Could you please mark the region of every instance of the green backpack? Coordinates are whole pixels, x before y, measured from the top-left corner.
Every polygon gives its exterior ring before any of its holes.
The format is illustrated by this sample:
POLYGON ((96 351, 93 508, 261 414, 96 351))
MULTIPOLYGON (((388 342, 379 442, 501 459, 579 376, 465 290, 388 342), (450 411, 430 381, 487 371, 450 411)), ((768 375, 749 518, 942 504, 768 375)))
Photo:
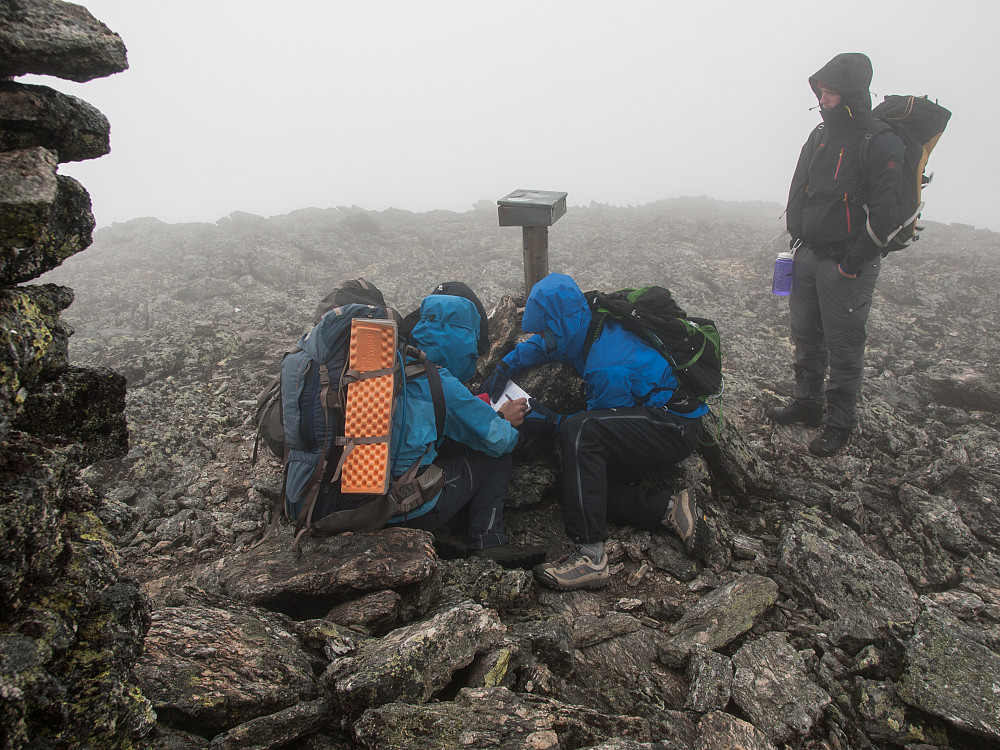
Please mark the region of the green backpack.
POLYGON ((610 316, 624 328, 634 333, 667 359, 682 385, 677 398, 692 396, 703 402, 721 395, 724 386, 720 334, 713 320, 690 316, 677 304, 668 289, 658 286, 622 289, 611 293, 592 291, 585 294, 592 311, 592 320, 585 345, 584 360, 603 329, 606 321, 610 316))

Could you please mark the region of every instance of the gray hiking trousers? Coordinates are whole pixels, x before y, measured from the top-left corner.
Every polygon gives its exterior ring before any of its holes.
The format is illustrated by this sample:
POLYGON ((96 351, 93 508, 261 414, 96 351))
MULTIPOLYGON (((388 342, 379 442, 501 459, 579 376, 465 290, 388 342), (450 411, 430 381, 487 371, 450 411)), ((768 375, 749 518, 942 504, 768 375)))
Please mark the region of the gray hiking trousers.
POLYGON ((881 264, 879 257, 863 265, 860 276, 853 279, 844 278, 838 271, 838 261, 804 245, 794 254, 793 283, 790 299, 791 332, 795 347, 793 397, 802 404, 823 405, 825 380, 826 420, 828 425, 853 430, 857 425, 856 406, 863 377, 866 336, 866 325, 881 264))

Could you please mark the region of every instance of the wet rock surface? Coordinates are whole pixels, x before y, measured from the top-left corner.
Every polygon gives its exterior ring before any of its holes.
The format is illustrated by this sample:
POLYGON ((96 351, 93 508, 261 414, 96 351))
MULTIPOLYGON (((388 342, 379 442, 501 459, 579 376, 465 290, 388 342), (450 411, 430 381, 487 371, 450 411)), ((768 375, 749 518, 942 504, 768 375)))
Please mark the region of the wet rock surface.
MULTIPOLYGON (((130 513, 99 494, 84 478, 84 468, 96 462, 118 460, 128 452, 124 377, 107 368, 70 367, 67 342, 73 331, 61 316, 74 297, 70 288, 49 284, 27 284, 90 244, 94 225, 89 196, 80 183, 57 172, 62 162, 97 157, 108 151, 108 120, 89 104, 47 88, 0 80, 0 540, 0 746, 7 748, 128 748, 144 746, 157 725, 152 705, 138 688, 131 673, 142 653, 144 636, 151 623, 150 600, 135 580, 124 574, 113 534, 131 521, 130 513)), ((49 0, 26 2, 0 2, 0 79, 32 72, 83 81, 126 68, 124 45, 81 6, 49 0)))
MULTIPOLYGON (((0 742, 4 747, 311 748, 581 748, 664 750, 686 748, 979 750, 1000 743, 1000 417, 1000 386, 992 337, 999 324, 1000 240, 992 232, 931 223, 919 244, 885 261, 872 313, 860 428, 843 454, 821 461, 805 450, 814 430, 766 424, 763 410, 790 394, 791 362, 787 305, 767 292, 774 254, 783 247, 779 206, 683 198, 640 207, 574 206, 552 231, 550 268, 574 275, 585 289, 662 284, 692 313, 715 319, 723 335, 727 391, 706 424, 711 446, 645 480, 671 491, 694 486, 704 493, 712 539, 707 560, 694 563, 671 534, 612 527, 607 550, 612 577, 605 590, 561 593, 539 589, 529 573, 462 556, 461 530, 447 536, 399 529, 305 540, 301 557, 292 552, 292 528, 284 522, 259 546, 281 486, 281 462, 265 452, 254 464, 254 396, 276 373, 281 355, 309 325, 316 304, 340 279, 365 275, 405 314, 442 279, 467 281, 493 310, 488 368, 519 338, 520 234, 497 227, 495 203, 483 201, 465 213, 307 209, 271 219, 238 212, 211 224, 168 225, 147 218, 103 228, 85 254, 94 225, 85 188, 57 172, 60 163, 106 152, 106 120, 87 104, 44 88, 4 81, 0 87, 0 554, 0 742)), ((127 67, 122 41, 78 5, 37 0, 0 4, 0 77, 32 72, 85 80, 127 67)), ((538 441, 519 446, 505 522, 514 542, 544 545, 553 558, 563 552, 557 452, 538 441)), ((561 413, 582 407, 582 383, 566 367, 546 367, 522 377, 525 389, 561 413)))
MULTIPOLYGON (((1000 492, 997 413, 988 397, 998 378, 980 339, 998 322, 996 308, 984 301, 1000 275, 1000 242, 993 233, 932 224, 918 245, 886 261, 873 309, 861 428, 843 454, 820 461, 805 448, 815 430, 766 424, 763 409, 788 395, 792 368, 786 307, 767 290, 780 208, 684 199, 637 208, 575 207, 553 232, 550 263, 592 289, 658 282, 672 288, 686 308, 715 319, 724 335, 726 378, 725 403, 705 422, 718 443, 646 480, 672 490, 698 485, 706 494, 713 541, 705 564, 694 563, 671 534, 613 527, 608 549, 613 581, 600 591, 558 593, 538 588, 528 573, 461 556, 462 539, 403 530, 307 539, 301 559, 291 553, 291 528, 283 524, 257 548, 280 488, 280 463, 265 451, 253 466, 253 397, 275 374, 280 353, 309 325, 317 301, 341 278, 364 275, 405 313, 442 278, 462 278, 492 306, 490 365, 518 339, 518 276, 502 265, 521 249, 495 227, 495 206, 478 206, 463 214, 310 210, 268 219, 237 213, 212 225, 168 225, 144 219, 100 230, 94 247, 45 277, 74 287, 72 356, 92 367, 114 363, 128 374, 129 456, 92 465, 84 477, 104 495, 128 571, 144 583, 155 613, 187 586, 233 606, 291 618, 315 680, 296 703, 198 728, 159 710, 159 747, 264 747, 254 734, 305 747, 408 746, 525 747, 978 748, 998 740, 988 666, 1000 647, 1000 532, 994 511, 1000 492), (980 660, 958 684, 934 655, 939 647, 980 660), (977 689, 983 705, 962 705, 955 695, 977 689), (398 254, 402 248, 424 248, 414 261, 398 254), (944 616, 964 629, 939 633, 944 616)), ((505 522, 513 539, 563 553, 557 455, 549 445, 520 445, 505 522)), ((522 386, 557 410, 570 413, 582 405, 581 383, 564 367, 525 374, 522 386)))

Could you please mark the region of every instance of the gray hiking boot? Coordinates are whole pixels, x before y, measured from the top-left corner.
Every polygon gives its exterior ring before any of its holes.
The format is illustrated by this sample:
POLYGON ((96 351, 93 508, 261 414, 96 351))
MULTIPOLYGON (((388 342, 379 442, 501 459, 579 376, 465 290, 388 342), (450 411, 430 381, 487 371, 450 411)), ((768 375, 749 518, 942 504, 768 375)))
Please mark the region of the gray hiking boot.
POLYGON ((785 425, 798 423, 813 427, 822 426, 824 419, 824 409, 822 404, 806 404, 794 400, 785 405, 770 406, 766 410, 766 417, 776 424, 785 425))
POLYGON ((687 554, 696 559, 701 559, 705 557, 708 551, 709 531, 703 511, 698 504, 695 490, 684 489, 681 493, 672 496, 673 503, 666 516, 661 520, 661 524, 677 533, 683 542, 687 554))
POLYGON ((602 553, 598 562, 582 552, 577 547, 570 553, 555 561, 539 565, 534 568, 534 574, 537 581, 547 587, 562 590, 571 590, 585 588, 601 588, 609 582, 607 555, 602 553))

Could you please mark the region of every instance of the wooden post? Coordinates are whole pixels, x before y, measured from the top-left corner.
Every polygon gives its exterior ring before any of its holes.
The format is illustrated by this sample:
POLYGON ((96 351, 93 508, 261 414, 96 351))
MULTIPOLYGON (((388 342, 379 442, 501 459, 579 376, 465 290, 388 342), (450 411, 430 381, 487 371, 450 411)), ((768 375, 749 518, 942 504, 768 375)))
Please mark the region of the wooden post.
POLYGON ((548 256, 548 226, 523 226, 523 259, 525 279, 525 295, 529 294, 533 285, 549 273, 548 256))

